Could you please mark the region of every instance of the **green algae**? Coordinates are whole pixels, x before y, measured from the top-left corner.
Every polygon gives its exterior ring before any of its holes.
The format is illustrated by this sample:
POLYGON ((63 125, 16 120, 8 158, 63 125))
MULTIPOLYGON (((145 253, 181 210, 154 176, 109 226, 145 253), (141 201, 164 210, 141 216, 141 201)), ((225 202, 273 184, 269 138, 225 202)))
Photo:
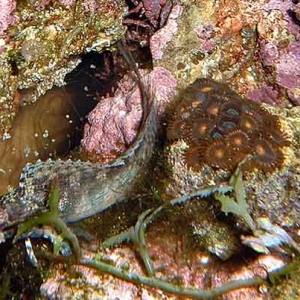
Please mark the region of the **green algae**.
POLYGON ((94 260, 86 260, 82 260, 82 264, 84 265, 112 275, 116 277, 133 283, 137 285, 144 285, 160 289, 165 292, 173 294, 178 296, 191 298, 192 299, 211 299, 233 290, 243 287, 255 286, 260 284, 264 282, 264 280, 258 276, 248 279, 239 280, 233 281, 228 282, 218 287, 208 290, 195 289, 181 286, 174 285, 166 281, 164 281, 154 277, 147 277, 132 273, 127 273, 122 270, 106 264, 100 261, 94 260))
POLYGON ((235 192, 235 198, 230 196, 222 195, 215 195, 216 200, 220 201, 222 205, 221 209, 225 214, 232 213, 242 218, 250 229, 254 231, 256 227, 255 224, 248 211, 248 205, 246 199, 246 194, 242 178, 242 173, 241 168, 242 170, 243 161, 231 177, 229 183, 233 188, 235 192))
POLYGON ((157 219, 165 209, 168 209, 168 207, 177 205, 182 204, 194 198, 206 198, 216 193, 223 194, 232 191, 232 187, 224 185, 219 185, 221 186, 216 186, 204 188, 195 192, 191 194, 185 195, 172 200, 167 206, 160 206, 155 209, 149 209, 142 213, 139 217, 135 225, 127 230, 117 235, 110 238, 102 243, 102 248, 111 247, 117 245, 124 242, 133 242, 137 247, 140 255, 143 261, 145 267, 149 276, 153 276, 155 272, 153 265, 148 253, 146 241, 146 231, 147 227, 157 219))
POLYGON ((66 224, 59 216, 59 209, 58 205, 60 197, 59 187, 58 182, 54 179, 49 195, 49 212, 42 213, 34 217, 23 222, 18 226, 17 233, 13 241, 17 241, 20 236, 26 233, 29 233, 31 229, 38 225, 42 225, 51 224, 59 233, 59 237, 54 243, 54 253, 58 255, 63 240, 67 240, 71 243, 74 254, 77 262, 79 261, 81 256, 81 252, 79 244, 77 237, 73 234, 66 224))

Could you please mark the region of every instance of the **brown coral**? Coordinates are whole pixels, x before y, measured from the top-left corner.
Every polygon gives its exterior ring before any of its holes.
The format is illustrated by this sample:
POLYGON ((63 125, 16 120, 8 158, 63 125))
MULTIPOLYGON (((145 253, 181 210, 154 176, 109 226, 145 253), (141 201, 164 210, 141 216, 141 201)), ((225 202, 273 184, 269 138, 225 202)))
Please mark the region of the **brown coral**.
POLYGON ((181 118, 177 117, 176 116, 168 125, 167 131, 168 139, 171 141, 173 141, 180 138, 180 136, 183 136, 184 128, 185 128, 185 124, 181 118))
POLYGON ((200 141, 204 139, 208 135, 212 128, 213 128, 214 124, 213 120, 205 118, 196 118, 192 123, 188 132, 188 137, 189 141, 191 141, 197 144, 200 141))
POLYGON ((226 137, 226 144, 232 145, 233 149, 236 150, 244 149, 245 150, 250 148, 250 139, 248 135, 240 129, 238 129, 229 133, 226 137))
POLYGON ((244 114, 241 116, 240 123, 240 128, 244 131, 249 133, 258 132, 261 128, 259 120, 252 115, 248 114, 244 114))
POLYGON ((200 154, 197 147, 191 147, 186 151, 185 156, 185 162, 187 166, 198 170, 199 169, 200 169, 199 161, 200 159, 200 154))
POLYGON ((284 156, 282 152, 282 147, 291 145, 286 135, 281 129, 279 118, 271 114, 259 104, 250 100, 241 97, 230 89, 227 85, 207 79, 198 79, 185 90, 180 93, 178 99, 178 105, 175 110, 167 132, 168 139, 172 141, 178 139, 182 139, 187 143, 189 147, 185 155, 185 161, 188 167, 197 170, 204 164, 232 171, 247 155, 250 155, 250 159, 246 166, 248 169, 259 168, 265 171, 270 172, 277 168, 281 168, 284 161, 284 156))
POLYGON ((260 139, 255 140, 253 144, 253 154, 249 163, 249 166, 257 167, 266 171, 271 171, 275 168, 282 165, 283 161, 284 161, 284 157, 281 151, 273 144, 262 138, 258 138, 260 139))
POLYGON ((205 154, 205 158, 208 164, 209 164, 215 167, 225 168, 226 169, 230 167, 231 165, 231 160, 227 159, 229 155, 228 150, 224 141, 220 139, 214 141, 208 146, 205 154))
POLYGON ((221 106, 222 108, 222 103, 218 97, 214 96, 213 96, 206 99, 203 104, 203 108, 207 115, 211 117, 216 117, 219 113, 221 106))

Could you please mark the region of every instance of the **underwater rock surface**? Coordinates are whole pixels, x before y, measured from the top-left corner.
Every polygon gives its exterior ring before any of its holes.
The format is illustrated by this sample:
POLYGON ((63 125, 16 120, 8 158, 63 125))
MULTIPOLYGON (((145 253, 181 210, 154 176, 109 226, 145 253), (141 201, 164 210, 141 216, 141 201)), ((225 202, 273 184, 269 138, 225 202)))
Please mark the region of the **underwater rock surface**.
POLYGON ((0 116, 1 124, 0 133, 1 137, 8 132, 19 107, 17 89, 32 88, 34 92, 31 101, 35 101, 54 85, 61 86, 65 84, 64 79, 65 75, 75 68, 80 60, 79 55, 94 50, 100 52, 111 47, 116 41, 124 37, 125 29, 121 24, 126 10, 125 3, 121 1, 83 1, 63 4, 58 1, 39 1, 38 3, 30 1, 24 1, 15 6, 2 3, 3 7, 0 11, 7 17, 4 21, 3 26, 8 26, 8 18, 16 20, 13 25, 9 26, 5 32, 1 32, 2 37, 0 46, 2 50, 0 61, 1 70, 0 77, 0 116))
MULTIPOLYGON (((291 48, 299 42, 299 25, 294 18, 294 1, 262 1, 195 1, 191 4, 186 1, 178 1, 165 25, 150 40, 154 67, 163 70, 162 88, 155 88, 158 98, 167 95, 166 103, 171 102, 177 85, 183 89, 198 78, 210 78, 226 83, 241 96, 247 95, 257 102, 265 102, 281 108, 275 109, 268 104, 263 108, 278 117, 283 132, 287 132, 291 145, 281 149, 285 159, 282 168, 271 173, 258 171, 243 173, 249 211, 254 220, 262 216, 267 217, 274 223, 283 227, 299 242, 299 205, 300 191, 299 180, 300 116, 299 107, 290 108, 300 103, 297 82, 296 50, 291 48), (293 78, 292 87, 286 83, 293 78), (291 65, 290 57, 295 64, 291 65)), ((185 206, 169 211, 166 218, 152 224, 147 233, 147 245, 159 277, 182 285, 208 289, 226 282, 232 278, 248 278, 260 273, 264 277, 266 273, 287 264, 291 260, 288 256, 275 252, 268 255, 245 252, 241 242, 241 234, 247 233, 248 229, 241 219, 231 215, 227 216, 220 211, 220 205, 212 197, 208 199, 195 199, 185 206)), ((105 274, 99 274, 86 267, 61 264, 55 264, 50 275, 46 267, 43 272, 44 280, 40 290, 42 297, 49 299, 64 298, 76 295, 83 298, 134 298, 175 299, 157 290, 133 285, 105 274)), ((186 165, 184 157, 189 145, 179 139, 164 149, 165 161, 160 152, 157 161, 167 169, 167 174, 157 174, 161 170, 154 168, 155 178, 159 183, 152 198, 153 202, 158 198, 165 203, 177 196, 192 192, 196 189, 228 180, 231 174, 225 169, 204 165, 197 171, 186 165)), ((88 258, 97 255, 130 272, 146 273, 132 247, 123 246, 110 250, 99 250, 103 238, 92 234, 84 233, 79 235, 84 257, 88 258)), ((274 294, 280 299, 298 299, 299 277, 296 271, 289 279, 283 279, 280 286, 285 292, 276 291, 277 285, 263 285, 258 288, 243 288, 226 294, 219 299, 271 299, 274 294)), ((134 118, 127 121, 130 126, 121 125, 122 130, 116 132, 114 143, 110 144, 109 135, 101 136, 106 142, 101 147, 104 152, 104 158, 113 157, 127 147, 126 143, 134 138, 140 113, 137 100, 131 100, 137 104, 132 113, 134 118)), ((95 232, 112 230, 117 233, 133 224, 123 220, 126 214, 133 215, 134 209, 126 202, 127 209, 121 212, 118 207, 110 213, 102 214, 83 226, 88 231, 95 227, 95 232)), ((9 82, 2 97, 12 100, 19 85, 24 86, 38 74, 35 69, 26 73, 26 78, 19 83, 14 76, 7 59, 1 62, 3 66, 1 76, 3 82, 9 82)), ((50 76, 61 82, 61 74, 74 65, 67 53, 68 60, 59 60, 56 73, 50 72, 50 76)), ((120 105, 113 106, 106 100, 99 104, 100 112, 109 111, 115 117, 120 105)), ((36 57, 34 52, 27 51, 32 45, 27 39, 22 53, 31 60, 36 57)), ((82 45, 82 35, 71 30, 75 37, 70 44, 71 53, 73 42, 82 45)), ((90 137, 93 152, 99 149, 99 137, 90 137)), ((6 128, 10 128, 9 120, 13 118, 7 114, 2 119, 6 128)), ((112 121, 113 126, 107 133, 112 135, 121 118, 112 121)), ((126 115, 131 108, 122 102, 121 106, 126 115)), ((97 127, 96 122, 90 122, 87 131, 97 127)), ((45 81, 47 88, 53 84, 52 78, 45 81)), ((101 36, 99 42, 106 45, 106 36, 101 36)), ((12 105, 9 111, 12 115, 17 107, 12 105)), ((158 76, 154 79, 154 85, 162 79, 158 76)), ((38 89, 44 90, 44 84, 38 84, 38 89)), ((122 26, 116 25, 122 32, 116 39, 123 34, 122 26)), ((134 203, 134 207, 140 206, 142 202, 134 203)), ((77 54, 84 49, 79 46, 77 54)), ((99 127, 103 131, 103 120, 99 127)), ((120 24, 121 16, 115 23, 120 24)), ((94 120, 99 120, 100 114, 94 120)))

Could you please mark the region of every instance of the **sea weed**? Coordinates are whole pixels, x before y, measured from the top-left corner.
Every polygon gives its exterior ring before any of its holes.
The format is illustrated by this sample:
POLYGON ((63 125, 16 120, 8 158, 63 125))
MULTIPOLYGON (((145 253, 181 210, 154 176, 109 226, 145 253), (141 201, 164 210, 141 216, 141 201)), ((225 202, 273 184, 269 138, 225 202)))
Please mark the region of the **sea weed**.
POLYGON ((49 211, 44 213, 40 213, 40 214, 32 218, 25 221, 18 225, 17 233, 14 239, 14 242, 17 241, 20 236, 27 232, 30 232, 31 229, 38 225, 51 224, 60 232, 58 243, 54 243, 54 249, 57 253, 61 244, 60 239, 67 240, 71 243, 75 255, 76 261, 80 261, 79 260, 81 256, 81 252, 77 237, 73 234, 64 221, 59 216, 59 209, 58 205, 60 197, 59 186, 56 178, 52 184, 49 195, 49 211))
MULTIPOLYGON (((25 232, 39 224, 46 224, 50 223, 60 230, 64 240, 68 239, 71 244, 76 255, 77 261, 80 264, 114 276, 121 279, 138 285, 142 284, 151 287, 157 288, 165 292, 180 296, 187 297, 194 299, 210 299, 216 297, 233 290, 244 287, 256 286, 266 282, 266 279, 274 282, 278 276, 288 274, 294 270, 298 266, 293 263, 268 274, 268 279, 256 276, 247 279, 233 280, 216 287, 209 290, 197 289, 176 285, 155 277, 153 265, 147 251, 145 236, 146 227, 151 223, 165 210, 166 206, 160 206, 154 210, 148 209, 140 216, 135 226, 131 228, 125 233, 120 234, 114 241, 120 242, 127 240, 134 241, 136 245, 139 245, 139 250, 149 275, 149 277, 134 273, 124 272, 123 268, 118 268, 102 261, 99 257, 91 259, 81 258, 80 250, 77 237, 72 234, 65 223, 58 217, 58 210, 59 188, 57 182, 54 180, 49 197, 49 204, 50 208, 48 213, 44 213, 19 225, 17 234, 15 240, 25 232)), ((246 198, 242 178, 242 171, 239 167, 232 176, 230 182, 230 186, 224 185, 210 187, 172 200, 168 206, 182 204, 196 197, 204 198, 217 193, 221 195, 235 190, 238 199, 234 205, 226 204, 226 211, 234 213, 245 218, 245 210, 247 213, 246 198), (238 209, 239 205, 243 208, 238 209)), ((105 246, 111 246, 114 242, 113 238, 106 242, 105 246)), ((234 201, 234 197, 227 197, 226 201, 234 201)))

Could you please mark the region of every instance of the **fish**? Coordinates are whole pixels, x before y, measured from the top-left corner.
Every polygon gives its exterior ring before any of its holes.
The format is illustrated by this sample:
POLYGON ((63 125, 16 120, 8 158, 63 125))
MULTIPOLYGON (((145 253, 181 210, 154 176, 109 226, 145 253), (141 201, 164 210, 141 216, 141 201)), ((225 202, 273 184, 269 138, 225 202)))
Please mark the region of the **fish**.
POLYGON ((95 106, 95 101, 85 96, 84 88, 80 89, 71 84, 61 87, 53 87, 40 97, 39 100, 29 105, 24 105, 27 101, 30 102, 34 96, 34 92, 31 88, 19 90, 17 92, 20 102, 19 109, 7 138, 0 141, 0 196, 7 193, 18 186, 21 172, 27 162, 35 163, 38 159, 44 160, 57 155, 64 155, 78 143, 79 136, 85 115, 95 106))
POLYGON ((0 197, 0 231, 3 232, 16 226, 21 223, 49 210, 49 194, 53 181, 57 182, 60 195, 58 203, 59 217, 67 224, 79 221, 95 215, 128 198, 140 174, 150 160, 155 142, 157 127, 157 111, 154 92, 150 82, 146 82, 142 77, 131 55, 126 52, 123 45, 118 45, 121 53, 134 72, 141 96, 142 112, 142 118, 137 136, 132 144, 120 157, 103 165, 87 161, 57 160, 50 159, 26 164, 21 173, 18 188, 0 197))

